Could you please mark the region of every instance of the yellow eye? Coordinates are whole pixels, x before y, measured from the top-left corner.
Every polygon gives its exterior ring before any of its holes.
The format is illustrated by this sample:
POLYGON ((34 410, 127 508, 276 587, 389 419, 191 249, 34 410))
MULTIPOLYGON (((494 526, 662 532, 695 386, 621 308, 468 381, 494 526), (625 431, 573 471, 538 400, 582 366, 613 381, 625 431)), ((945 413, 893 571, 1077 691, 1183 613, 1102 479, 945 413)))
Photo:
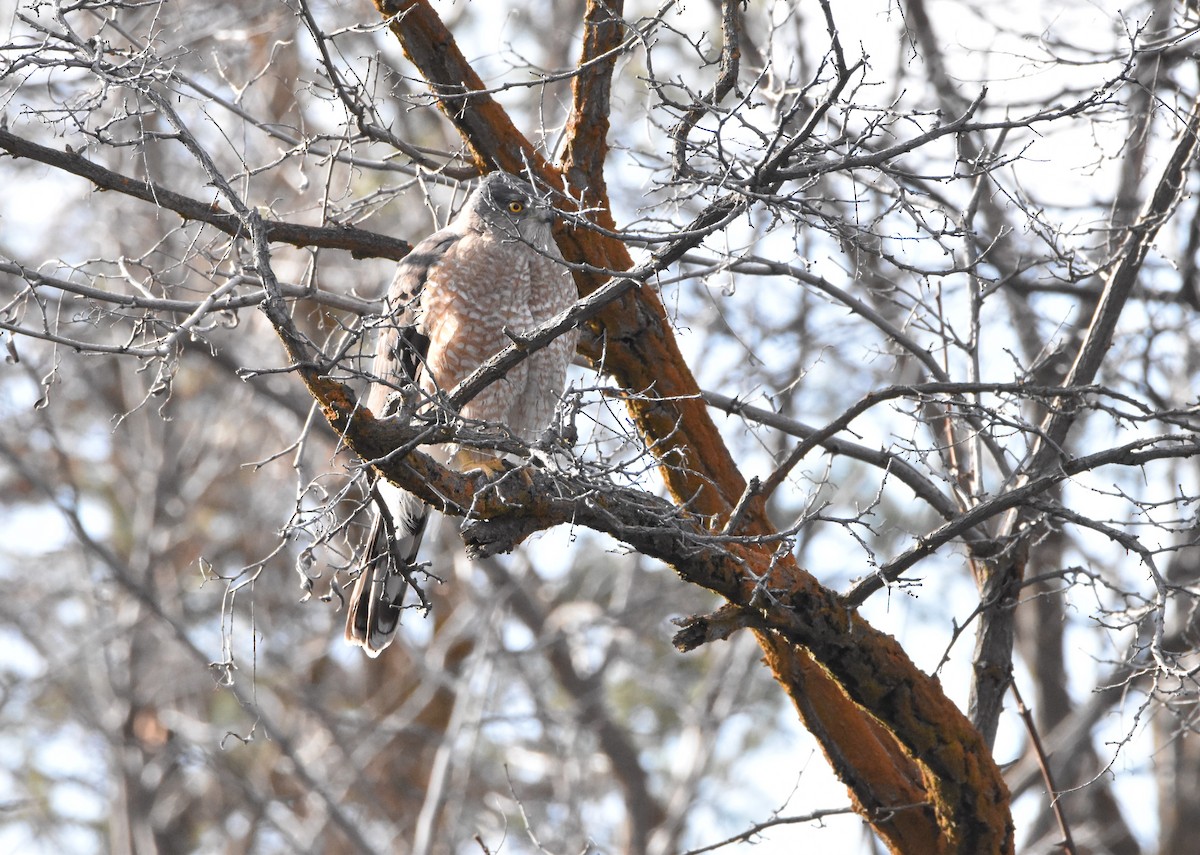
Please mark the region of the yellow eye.
POLYGON ((508 210, 514 214, 520 214, 525 210, 526 206, 524 202, 517 200, 513 200, 508 203, 508 210))

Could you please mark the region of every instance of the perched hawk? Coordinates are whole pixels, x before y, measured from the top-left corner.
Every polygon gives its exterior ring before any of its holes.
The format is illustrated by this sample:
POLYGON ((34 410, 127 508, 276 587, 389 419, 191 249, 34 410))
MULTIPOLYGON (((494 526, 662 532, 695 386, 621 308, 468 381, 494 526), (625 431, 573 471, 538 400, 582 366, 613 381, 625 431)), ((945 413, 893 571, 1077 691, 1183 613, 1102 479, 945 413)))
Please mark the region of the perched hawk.
MULTIPOLYGON (((415 383, 426 393, 449 391, 488 358, 511 344, 504 331, 523 332, 571 307, 578 295, 551 234, 554 212, 524 180, 507 173, 488 174, 447 227, 422 240, 400 263, 386 299, 386 323, 378 342, 367 406, 377 416, 383 414, 388 398, 407 383, 415 383)), ((392 641, 408 584, 401 570, 413 568, 429 510, 419 499, 380 479, 375 486, 389 514, 375 512, 366 554, 351 597, 345 637, 374 658, 392 641)), ((565 372, 575 350, 576 333, 572 330, 524 360, 462 407, 462 416, 504 425, 525 440, 536 439, 549 424, 565 383, 565 372)), ((464 470, 481 467, 481 457, 448 445, 426 449, 440 461, 464 470)))

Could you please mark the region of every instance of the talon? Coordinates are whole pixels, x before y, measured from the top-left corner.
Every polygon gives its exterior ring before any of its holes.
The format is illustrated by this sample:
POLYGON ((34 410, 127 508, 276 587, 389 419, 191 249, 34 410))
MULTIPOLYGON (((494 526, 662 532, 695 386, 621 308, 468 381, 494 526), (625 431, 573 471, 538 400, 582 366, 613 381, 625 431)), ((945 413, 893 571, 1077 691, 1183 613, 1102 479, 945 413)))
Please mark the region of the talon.
POLYGON ((448 463, 450 467, 464 473, 481 472, 490 478, 506 471, 510 467, 503 459, 490 454, 473 449, 461 449, 453 455, 448 463))

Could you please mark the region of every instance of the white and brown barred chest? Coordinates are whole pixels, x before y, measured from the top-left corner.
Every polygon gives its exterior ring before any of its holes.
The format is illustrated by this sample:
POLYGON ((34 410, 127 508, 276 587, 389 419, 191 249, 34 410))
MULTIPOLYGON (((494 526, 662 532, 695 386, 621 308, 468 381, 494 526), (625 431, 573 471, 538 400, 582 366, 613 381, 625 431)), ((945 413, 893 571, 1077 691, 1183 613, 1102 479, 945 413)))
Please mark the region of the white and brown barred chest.
MULTIPOLYGON (((422 292, 419 325, 430 341, 422 385, 427 391, 451 389, 491 356, 511 343, 504 330, 523 332, 559 314, 574 302, 575 290, 569 274, 555 260, 518 241, 492 233, 482 234, 471 232, 459 239, 430 275, 422 292)), ((483 391, 462 410, 465 416, 504 424, 531 440, 551 419, 577 339, 572 331, 510 370, 506 376, 483 391)))

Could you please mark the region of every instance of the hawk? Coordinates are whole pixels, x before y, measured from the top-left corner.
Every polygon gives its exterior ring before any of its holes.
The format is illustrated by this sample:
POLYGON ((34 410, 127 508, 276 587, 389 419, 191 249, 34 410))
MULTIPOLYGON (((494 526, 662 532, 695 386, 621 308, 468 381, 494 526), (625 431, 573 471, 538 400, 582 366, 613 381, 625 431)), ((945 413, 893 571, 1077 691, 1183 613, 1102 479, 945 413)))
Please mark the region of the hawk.
MULTIPOLYGON (((411 382, 426 396, 449 391, 487 359, 511 344, 504 330, 522 333, 568 309, 576 300, 577 292, 551 234, 554 212, 526 181, 510 173, 489 173, 447 226, 421 241, 400 263, 385 302, 385 325, 378 341, 367 405, 376 416, 384 414, 390 397, 411 382)), ((364 559, 351 596, 345 636, 374 658, 394 638, 407 585, 406 573, 413 569, 430 509, 422 501, 379 478, 375 484, 376 498, 385 510, 375 509, 364 559)), ((551 422, 575 348, 577 333, 572 329, 521 362, 461 408, 466 418, 502 424, 525 441, 536 439, 551 422)), ((487 468, 489 457, 446 444, 427 449, 436 460, 463 470, 487 468)))

